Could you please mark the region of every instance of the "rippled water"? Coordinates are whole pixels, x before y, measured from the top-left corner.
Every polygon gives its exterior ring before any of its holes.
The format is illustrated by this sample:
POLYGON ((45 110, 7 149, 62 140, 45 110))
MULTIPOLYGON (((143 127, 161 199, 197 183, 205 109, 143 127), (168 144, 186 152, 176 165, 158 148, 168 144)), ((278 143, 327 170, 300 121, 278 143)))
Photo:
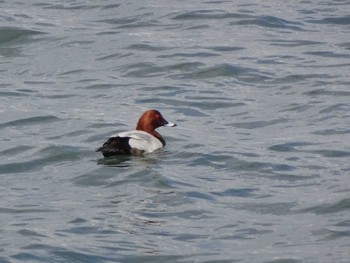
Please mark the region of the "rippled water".
POLYGON ((84 1, 2 0, 0 4, 0 128, 1 132, 0 169, 0 262, 279 262, 349 262, 350 256, 350 117, 350 30, 349 1, 118 1, 84 1), (104 159, 95 150, 110 134, 134 128, 141 113, 148 108, 158 108, 167 119, 178 124, 176 128, 159 130, 167 141, 167 148, 145 156, 104 159))

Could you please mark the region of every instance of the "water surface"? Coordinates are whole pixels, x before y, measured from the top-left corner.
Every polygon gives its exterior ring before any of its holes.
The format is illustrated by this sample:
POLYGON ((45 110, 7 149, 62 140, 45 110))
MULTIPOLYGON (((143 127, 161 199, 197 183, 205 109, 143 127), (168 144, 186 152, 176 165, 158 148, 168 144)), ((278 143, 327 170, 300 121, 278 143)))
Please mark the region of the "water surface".
POLYGON ((350 230, 350 164, 349 123, 350 22, 348 1, 296 1, 289 3, 270 1, 137 1, 80 1, 0 1, 0 114, 0 262, 294 262, 349 262, 350 230), (120 131, 133 129, 141 113, 148 108, 158 108, 167 119, 178 124, 176 128, 159 130, 167 142, 166 148, 145 156, 104 159, 95 150, 107 137, 120 131))

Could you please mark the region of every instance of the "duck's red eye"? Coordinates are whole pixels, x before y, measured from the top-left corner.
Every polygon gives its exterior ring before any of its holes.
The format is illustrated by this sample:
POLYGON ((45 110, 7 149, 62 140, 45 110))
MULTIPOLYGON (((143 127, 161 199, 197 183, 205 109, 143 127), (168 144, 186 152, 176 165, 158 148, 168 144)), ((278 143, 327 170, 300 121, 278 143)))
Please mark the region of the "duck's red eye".
POLYGON ((162 117, 158 114, 157 114, 154 116, 158 119, 162 117))

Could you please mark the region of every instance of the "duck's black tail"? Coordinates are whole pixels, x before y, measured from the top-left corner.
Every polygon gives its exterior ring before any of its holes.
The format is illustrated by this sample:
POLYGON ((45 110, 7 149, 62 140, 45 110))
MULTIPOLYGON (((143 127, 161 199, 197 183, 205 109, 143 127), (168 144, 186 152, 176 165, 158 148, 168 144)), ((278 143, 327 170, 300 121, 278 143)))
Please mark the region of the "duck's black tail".
POLYGON ((104 157, 108 157, 118 155, 126 155, 131 154, 131 148, 129 144, 129 137, 123 137, 115 136, 117 137, 112 137, 107 140, 103 145, 96 150, 96 152, 102 152, 102 153, 104 157))

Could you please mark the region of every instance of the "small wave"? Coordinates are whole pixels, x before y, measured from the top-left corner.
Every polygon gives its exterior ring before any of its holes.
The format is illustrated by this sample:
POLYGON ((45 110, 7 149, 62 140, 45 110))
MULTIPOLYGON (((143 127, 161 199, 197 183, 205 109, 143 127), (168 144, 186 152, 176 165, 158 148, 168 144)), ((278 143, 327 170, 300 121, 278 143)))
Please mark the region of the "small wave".
POLYGON ((314 145, 313 143, 303 142, 289 142, 291 143, 278 144, 268 147, 269 150, 280 152, 291 152, 298 151, 300 150, 296 147, 299 147, 313 145, 314 145))
POLYGON ((221 192, 211 192, 211 194, 216 195, 222 197, 233 197, 231 196, 238 197, 251 197, 255 195, 254 192, 258 190, 260 190, 256 188, 237 188, 233 189, 229 189, 221 192))
POLYGON ((338 212, 350 211, 350 198, 349 198, 338 201, 332 204, 325 204, 314 206, 300 210, 299 213, 306 213, 323 214, 340 213, 338 212))
MULTIPOLYGON (((33 154, 36 156, 41 156, 34 159, 26 161, 18 162, 9 162, 5 164, 0 165, 0 174, 18 173, 22 173, 41 169, 44 167, 49 166, 55 163, 70 161, 79 159, 81 155, 80 149, 70 146, 58 146, 52 145, 44 148, 33 154)), ((16 154, 22 153, 20 148, 16 148, 12 150, 18 153, 16 154)), ((29 149, 28 147, 23 147, 25 151, 29 149)))
POLYGON ((304 52, 305 56, 306 55, 318 56, 328 58, 326 57, 333 58, 350 58, 350 55, 348 54, 335 53, 330 51, 307 51, 309 52, 304 52))
POLYGON ((307 151, 304 152, 307 152, 323 156, 324 157, 333 158, 348 157, 350 156, 350 152, 346 151, 334 150, 311 150, 307 151))
POLYGON ((318 96, 322 95, 327 96, 329 95, 334 96, 350 96, 350 92, 348 91, 342 90, 338 90, 317 89, 307 92, 303 93, 306 95, 313 96, 318 96))
POLYGON ((220 19, 241 18, 245 18, 248 16, 247 15, 236 13, 232 13, 221 10, 198 10, 194 11, 186 12, 178 14, 177 14, 171 18, 174 20, 197 20, 201 19, 205 20, 212 19, 220 19))
POLYGON ((277 124, 284 123, 288 122, 288 119, 282 118, 278 118, 280 119, 276 119, 268 121, 258 121, 248 122, 238 123, 234 123, 230 126, 233 126, 237 128, 250 129, 254 129, 261 128, 277 124))
POLYGON ((258 16, 256 17, 252 17, 248 19, 245 19, 230 23, 232 24, 230 25, 243 25, 245 26, 254 25, 262 27, 273 28, 288 29, 296 31, 301 31, 305 30, 300 26, 304 25, 300 22, 294 22, 272 16, 258 16))
POLYGON ((55 116, 51 115, 45 115, 43 116, 36 116, 27 118, 19 119, 16 120, 3 123, 0 123, 0 129, 8 127, 19 126, 36 125, 44 123, 53 122, 61 120, 61 119, 55 116))
POLYGON ((129 46, 126 48, 131 50, 146 51, 151 51, 158 52, 164 50, 168 49, 167 48, 158 46, 154 46, 146 44, 133 44, 129 46))
POLYGON ((43 32, 33 30, 25 29, 14 27, 0 27, 0 44, 1 44, 13 41, 21 38, 39 34, 43 34, 43 32))
POLYGON ((265 82, 271 80, 271 77, 266 74, 255 69, 239 66, 227 63, 224 63, 202 68, 198 67, 197 69, 193 69, 190 73, 176 74, 172 77, 183 79, 210 79, 222 77, 231 77, 243 82, 254 83, 258 83, 265 82))
POLYGON ((318 20, 308 20, 307 22, 311 23, 322 24, 326 24, 343 25, 350 25, 350 17, 348 14, 347 16, 339 17, 328 17, 318 20))
POLYGON ((331 135, 346 134, 350 134, 350 129, 343 128, 345 129, 328 129, 320 130, 313 132, 313 134, 320 135, 331 135))

